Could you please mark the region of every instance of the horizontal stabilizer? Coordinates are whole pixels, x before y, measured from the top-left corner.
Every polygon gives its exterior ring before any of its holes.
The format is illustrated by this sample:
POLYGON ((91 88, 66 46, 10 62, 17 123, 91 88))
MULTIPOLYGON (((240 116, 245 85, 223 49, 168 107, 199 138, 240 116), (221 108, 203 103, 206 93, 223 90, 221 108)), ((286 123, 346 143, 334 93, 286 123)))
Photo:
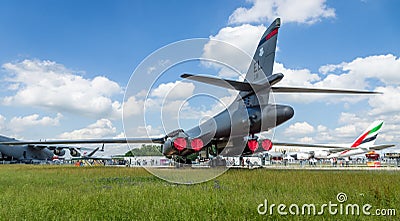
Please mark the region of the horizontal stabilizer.
POLYGON ((392 144, 389 144, 385 145, 378 145, 372 146, 368 149, 373 150, 380 150, 392 147, 394 147, 396 146, 392 144))
POLYGON ((181 77, 200 82, 212 85, 230 89, 234 89, 240 91, 253 92, 257 92, 261 90, 270 89, 272 84, 273 85, 281 81, 284 76, 282 73, 277 73, 266 77, 266 83, 250 83, 245 81, 243 82, 218 78, 210 76, 204 76, 188 74, 182 74, 181 77))
POLYGON ((333 89, 328 89, 310 88, 290 87, 272 87, 272 91, 276 93, 326 93, 345 94, 382 94, 382 92, 369 91, 359 90, 353 90, 333 89))
MULTIPOLYGON (((254 91, 253 87, 257 85, 244 82, 235 81, 233 80, 229 80, 207 76, 203 76, 188 74, 182 74, 181 77, 184 78, 188 78, 192 80, 212 85, 230 89, 234 89, 240 91, 254 91)), ((260 86, 262 85, 258 85, 256 86, 260 86)))

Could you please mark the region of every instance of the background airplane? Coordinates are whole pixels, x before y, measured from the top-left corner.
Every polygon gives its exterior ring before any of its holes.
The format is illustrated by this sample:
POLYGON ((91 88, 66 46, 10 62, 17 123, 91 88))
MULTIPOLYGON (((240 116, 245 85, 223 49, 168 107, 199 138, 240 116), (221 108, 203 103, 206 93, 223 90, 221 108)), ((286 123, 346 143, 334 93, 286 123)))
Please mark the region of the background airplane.
POLYGON ((284 123, 294 116, 294 109, 288 105, 270 103, 269 96, 271 92, 278 93, 331 93, 354 94, 376 94, 377 92, 336 89, 324 89, 293 87, 280 87, 274 86, 285 77, 282 73, 272 74, 275 55, 278 32, 281 23, 278 17, 267 29, 261 38, 247 72, 243 82, 189 74, 180 75, 184 78, 234 90, 239 91, 238 98, 223 111, 199 125, 188 130, 178 129, 167 134, 163 137, 153 138, 102 139, 80 140, 27 141, 5 140, 0 145, 17 147, 22 144, 31 149, 31 153, 35 153, 33 149, 42 150, 43 154, 48 152, 53 147, 45 145, 64 144, 91 143, 157 143, 162 144, 162 153, 169 158, 173 157, 177 160, 190 163, 199 151, 205 151, 209 154, 214 155, 235 156, 251 154, 255 152, 260 148, 267 150, 271 148, 272 142, 268 139, 258 139, 256 134, 271 129, 284 123))
POLYGON ((103 152, 104 152, 104 143, 101 148, 100 150, 100 147, 98 147, 94 149, 89 149, 92 150, 88 153, 87 151, 82 152, 81 150, 77 149, 75 149, 79 152, 79 156, 74 156, 70 159, 73 160, 109 160, 113 159, 111 157, 101 156, 95 156, 95 155, 98 151, 103 152))
POLYGON ((371 151, 376 151, 381 150, 387 148, 393 147, 396 145, 388 144, 374 145, 374 144, 381 129, 384 121, 374 121, 354 142, 346 144, 337 144, 333 145, 325 144, 318 145, 318 147, 313 147, 313 145, 308 146, 303 144, 299 144, 298 146, 308 150, 306 151, 304 150, 293 154, 289 147, 293 147, 297 146, 293 144, 292 145, 282 146, 278 147, 276 146, 273 148, 279 148, 280 151, 286 150, 288 154, 296 159, 305 159, 316 158, 320 159, 339 158, 343 158, 361 154, 367 153, 371 151))
MULTIPOLYGON (((92 149, 77 147, 67 146, 53 145, 34 143, 22 143, 18 144, 18 140, 4 136, 0 136, 0 151, 2 159, 22 161, 23 162, 29 162, 33 160, 53 160, 54 158, 63 157, 66 153, 66 149, 69 150, 71 156, 74 160, 74 158, 85 157, 94 155, 100 148, 98 147, 92 151, 88 154, 80 151, 84 149, 88 150, 92 150, 92 149), (17 144, 13 145, 8 145, 2 144, 5 142, 16 142, 17 144)), ((104 144, 102 148, 100 151, 104 150, 104 144)))

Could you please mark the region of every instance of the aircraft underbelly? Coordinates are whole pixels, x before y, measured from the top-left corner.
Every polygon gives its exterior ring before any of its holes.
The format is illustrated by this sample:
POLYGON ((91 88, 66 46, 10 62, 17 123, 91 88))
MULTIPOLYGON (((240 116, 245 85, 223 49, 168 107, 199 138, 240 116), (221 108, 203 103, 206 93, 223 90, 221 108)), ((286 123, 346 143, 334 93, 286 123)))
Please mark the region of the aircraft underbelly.
POLYGON ((346 157, 353 156, 359 154, 366 153, 362 150, 358 149, 354 150, 351 150, 346 153, 339 155, 341 157, 346 157))

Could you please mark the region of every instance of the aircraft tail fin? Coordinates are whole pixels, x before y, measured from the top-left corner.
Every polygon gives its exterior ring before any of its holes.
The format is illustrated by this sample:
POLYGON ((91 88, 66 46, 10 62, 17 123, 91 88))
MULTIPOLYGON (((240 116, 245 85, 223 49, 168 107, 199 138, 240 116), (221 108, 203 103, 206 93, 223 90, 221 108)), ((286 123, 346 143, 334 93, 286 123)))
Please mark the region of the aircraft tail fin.
POLYGON ((96 148, 86 156, 91 157, 100 149, 100 148, 98 147, 96 148))
POLYGON ((352 143, 351 148, 356 148, 364 146, 370 146, 374 145, 376 139, 381 128, 383 124, 383 121, 375 121, 352 143))
POLYGON ((263 34, 260 40, 247 73, 246 76, 246 80, 251 83, 256 82, 262 80, 266 77, 272 75, 273 67, 274 63, 278 31, 281 23, 280 18, 276 18, 263 34))

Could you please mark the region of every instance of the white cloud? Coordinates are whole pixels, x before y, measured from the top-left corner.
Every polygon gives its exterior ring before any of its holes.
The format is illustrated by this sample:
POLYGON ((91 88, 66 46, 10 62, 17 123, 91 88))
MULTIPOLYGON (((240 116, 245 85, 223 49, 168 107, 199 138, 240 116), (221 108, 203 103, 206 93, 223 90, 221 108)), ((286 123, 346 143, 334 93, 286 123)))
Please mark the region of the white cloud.
POLYGON ((284 74, 284 78, 282 80, 278 85, 298 86, 310 87, 311 86, 315 83, 321 80, 321 79, 318 74, 313 73, 309 70, 304 68, 305 69, 292 69, 284 67, 284 65, 280 63, 275 62, 273 70, 274 70, 274 73, 282 73, 284 74))
POLYGON ((342 64, 333 65, 335 64, 330 64, 322 66, 319 68, 319 72, 322 74, 326 75, 326 74, 334 72, 334 71, 339 69, 343 67, 345 63, 340 63, 342 64))
MULTIPOLYGON (((237 27, 224 27, 214 36, 208 37, 211 39, 204 47, 204 51, 202 57, 213 60, 215 60, 234 68, 240 72, 245 74, 251 62, 252 57, 256 49, 258 43, 262 35, 265 31, 266 27, 262 25, 258 26, 249 25, 248 23, 237 27), (218 41, 226 42, 225 44, 218 41)), ((222 70, 219 76, 230 77, 237 77, 238 73, 230 69, 222 70)), ((221 65, 208 62, 204 64, 217 68, 221 68, 221 65)))
POLYGON ((166 134, 161 133, 161 130, 158 128, 156 128, 151 125, 148 125, 144 126, 138 126, 136 129, 135 137, 161 137, 165 135, 166 134))
POLYGON ((327 127, 322 125, 318 125, 317 128, 317 130, 320 134, 321 132, 325 132, 329 129, 327 127))
POLYGON ((347 125, 340 127, 334 129, 334 137, 355 137, 357 136, 357 132, 356 127, 354 124, 351 124, 347 125))
POLYGON ((169 118, 177 119, 180 110, 189 104, 185 101, 193 95, 196 86, 192 83, 177 81, 176 82, 164 83, 161 84, 157 87, 151 90, 148 97, 143 96, 145 93, 142 91, 134 96, 129 97, 124 103, 123 106, 124 118, 134 117, 136 122, 137 121, 143 122, 143 120, 154 113, 156 113, 159 117, 161 113, 169 118))
POLYGON ((162 104, 161 110, 162 116, 164 122, 168 122, 168 120, 173 120, 174 118, 175 123, 174 122, 175 128, 177 128, 179 127, 179 122, 175 121, 175 120, 180 119, 181 112, 187 112, 184 110, 186 110, 191 107, 189 107, 189 103, 185 102, 185 100, 176 100, 172 101, 168 101, 162 104))
POLYGON ((189 104, 186 100, 192 97, 196 86, 191 82, 185 82, 177 81, 175 82, 163 83, 151 90, 148 94, 142 91, 128 98, 124 104, 124 119, 123 117, 125 131, 128 136, 147 136, 147 131, 152 135, 159 135, 162 133, 160 128, 166 129, 166 133, 179 127, 179 119, 181 110, 188 108, 189 104))
POLYGON ((382 128, 382 133, 379 134, 379 143, 383 143, 384 142, 393 144, 393 143, 397 144, 397 148, 399 148, 399 142, 398 138, 400 137, 400 115, 398 114, 390 117, 389 116, 385 116, 385 122, 383 127, 382 128))
MULTIPOLYGON (((15 132, 21 132, 31 127, 38 126, 58 126, 61 118, 62 118, 62 114, 58 113, 56 117, 52 118, 47 116, 40 118, 39 114, 33 114, 28 116, 20 117, 14 117, 10 120, 9 125, 11 125, 10 129, 15 132)), ((3 124, 5 124, 5 119, 3 119, 3 124)))
POLYGON ((138 100, 135 96, 131 96, 125 101, 123 105, 123 109, 124 117, 127 117, 142 114, 144 109, 144 101, 142 100, 138 100))
MULTIPOLYGON (((400 84, 400 79, 397 74, 400 73, 400 59, 392 54, 388 54, 386 55, 377 55, 365 57, 359 57, 350 62, 343 62, 340 64, 329 64, 321 67, 320 72, 324 74, 331 74, 332 72, 339 73, 346 73, 353 82, 354 85, 354 81, 359 85, 359 81, 363 81, 369 78, 374 78, 381 81, 386 84, 400 84)), ((364 87, 366 84, 364 81, 362 84, 364 87)))
POLYGON ((157 68, 154 66, 152 66, 147 69, 147 73, 150 74, 156 70, 157 68))
MULTIPOLYGON (((301 69, 291 69, 284 66, 283 64, 274 62, 273 73, 283 73, 284 77, 281 82, 274 86, 299 87, 304 87, 309 88, 316 87, 315 85, 322 80, 318 74, 313 73, 309 70, 305 68, 301 69)), ((281 102, 302 103, 309 103, 315 101, 320 101, 322 97, 327 96, 326 94, 307 94, 307 95, 300 93, 292 93, 288 94, 274 93, 273 95, 277 101, 281 102)))
POLYGON ((348 123, 354 124, 360 122, 362 122, 363 121, 361 117, 362 116, 359 116, 353 113, 350 113, 342 112, 339 117, 338 123, 339 122, 341 124, 350 124, 348 123))
POLYGON ((383 94, 374 96, 369 99, 369 105, 370 105, 372 109, 370 113, 371 114, 377 116, 375 115, 390 114, 395 114, 400 112, 399 97, 400 99, 400 86, 394 87, 396 86, 388 86, 386 87, 379 87, 375 89, 378 91, 383 92, 383 94))
POLYGON ((124 132, 122 132, 120 133, 113 138, 126 138, 127 137, 124 132))
POLYGON ((177 81, 175 82, 163 83, 161 84, 156 88, 151 91, 151 96, 173 100, 178 99, 184 99, 190 97, 193 93, 195 87, 193 83, 181 82, 182 81, 177 81))
POLYGON ((328 130, 326 131, 318 131, 318 132, 313 139, 316 143, 337 143, 339 141, 337 137, 335 137, 335 134, 331 132, 333 131, 328 130))
POLYGON ((66 132, 62 133, 62 134, 58 136, 63 139, 81 139, 96 138, 111 137, 115 137, 116 135, 117 130, 109 119, 102 119, 98 120, 94 123, 89 125, 85 128, 75 130, 70 132, 66 132))
MULTIPOLYGON (((346 113, 342 113, 339 119, 339 123, 342 126, 334 127, 328 127, 324 125, 318 125, 316 128, 307 122, 298 122, 291 125, 283 131, 282 135, 286 138, 282 141, 289 141, 298 143, 311 144, 339 144, 350 143, 356 139, 369 125, 373 121, 365 120, 360 121, 355 118, 351 121, 347 121, 357 116, 355 115, 346 113)), ((383 142, 383 136, 380 136, 383 142)))
POLYGON ((284 133, 287 135, 292 136, 299 135, 303 135, 313 133, 315 129, 314 128, 313 126, 306 122, 296 122, 296 123, 291 125, 287 128, 285 129, 284 133))
MULTIPOLYGON (((158 116, 162 113, 163 118, 173 119, 177 119, 179 115, 180 110, 186 108, 190 104, 186 101, 194 95, 195 86, 192 82, 188 83, 189 82, 175 81, 177 82, 163 83, 150 91, 150 96, 146 100, 135 98, 138 99, 136 103, 144 102, 143 103, 145 106, 145 112, 146 116, 150 112, 157 113, 158 116)), ((144 111, 143 110, 143 105, 135 108, 142 108, 140 111, 144 111)))
POLYGON ((300 138, 299 142, 300 140, 300 142, 305 144, 309 144, 314 142, 314 139, 311 137, 308 136, 300 138))
POLYGON ((372 121, 364 119, 359 118, 356 114, 350 113, 341 113, 338 120, 339 126, 335 127, 328 127, 324 125, 318 125, 315 129, 311 124, 307 122, 298 122, 289 126, 289 127, 285 129, 284 134, 288 139, 294 142, 298 142, 308 144, 339 144, 350 143, 356 139, 370 124, 372 121))
POLYGON ((285 22, 291 22, 312 24, 319 21, 323 18, 335 18, 335 10, 332 8, 330 8, 326 5, 325 0, 309 0, 305 1, 291 0, 249 0, 252 4, 251 8, 245 8, 241 7, 236 9, 229 18, 229 24, 248 23, 262 23, 267 21, 271 21, 277 17, 281 17, 285 22))
POLYGON ((363 58, 360 57, 348 63, 343 63, 342 66, 343 71, 347 71, 356 77, 372 78, 376 78, 387 84, 400 84, 400 80, 399 76, 400 70, 400 59, 392 54, 385 55, 380 55, 370 56, 363 58))
POLYGON ((14 83, 16 84, 9 84, 8 88, 6 89, 13 91, 18 90, 18 89, 20 86, 20 84, 18 83, 14 83))
POLYGON ((168 59, 162 59, 160 60, 153 66, 148 67, 147 70, 147 74, 151 74, 157 71, 158 70, 164 69, 166 67, 171 64, 171 61, 168 59))
POLYGON ((5 63, 2 67, 8 75, 4 80, 10 84, 9 88, 16 92, 12 96, 4 97, 3 104, 10 105, 32 106, 46 108, 62 113, 65 112, 71 112, 80 115, 94 117, 115 116, 120 110, 114 108, 120 108, 119 101, 112 101, 112 96, 121 94, 122 89, 117 83, 112 81, 105 77, 99 76, 92 79, 88 79, 81 76, 68 69, 64 66, 55 62, 50 61, 32 60, 25 60, 18 63, 5 63))

